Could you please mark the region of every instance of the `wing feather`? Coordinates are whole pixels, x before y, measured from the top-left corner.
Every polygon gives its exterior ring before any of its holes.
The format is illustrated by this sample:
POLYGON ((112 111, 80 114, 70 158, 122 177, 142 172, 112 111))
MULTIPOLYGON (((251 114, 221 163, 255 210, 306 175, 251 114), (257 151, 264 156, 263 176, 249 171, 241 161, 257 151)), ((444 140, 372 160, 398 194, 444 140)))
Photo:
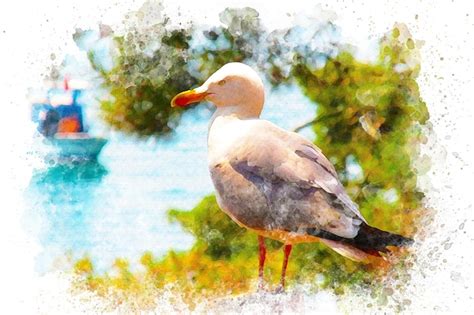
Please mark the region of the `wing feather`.
POLYGON ((295 184, 303 189, 313 188, 321 188, 332 197, 332 207, 348 217, 361 220, 366 223, 357 206, 346 193, 344 188, 338 178, 337 173, 330 161, 326 158, 318 147, 298 134, 284 130, 266 121, 261 121, 254 129, 253 137, 241 142, 240 146, 231 154, 229 161, 231 165, 248 165, 256 175, 267 182, 282 181, 295 184))

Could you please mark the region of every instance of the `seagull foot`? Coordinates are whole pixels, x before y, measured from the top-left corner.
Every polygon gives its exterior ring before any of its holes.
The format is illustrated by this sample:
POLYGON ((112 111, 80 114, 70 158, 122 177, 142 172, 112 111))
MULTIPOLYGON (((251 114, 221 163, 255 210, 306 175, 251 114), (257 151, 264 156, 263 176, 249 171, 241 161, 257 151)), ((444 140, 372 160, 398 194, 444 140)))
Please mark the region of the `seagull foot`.
POLYGON ((257 288, 257 292, 260 293, 268 292, 268 287, 264 281, 259 281, 258 284, 257 288))
POLYGON ((273 292, 273 294, 281 294, 285 293, 285 288, 284 286, 280 284, 273 292))

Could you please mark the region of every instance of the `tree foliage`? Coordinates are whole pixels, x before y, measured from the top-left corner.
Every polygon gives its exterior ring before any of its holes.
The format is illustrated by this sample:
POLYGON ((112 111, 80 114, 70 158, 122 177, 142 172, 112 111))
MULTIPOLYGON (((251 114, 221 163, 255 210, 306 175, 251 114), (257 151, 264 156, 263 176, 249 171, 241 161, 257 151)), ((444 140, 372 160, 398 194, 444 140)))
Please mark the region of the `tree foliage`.
MULTIPOLYGON (((425 139, 423 126, 429 117, 426 105, 421 98, 416 80, 420 65, 416 43, 403 25, 396 25, 392 32, 381 38, 378 59, 374 62, 363 62, 356 59, 347 46, 331 39, 338 29, 332 22, 323 23, 312 29, 297 27, 267 33, 261 25, 256 10, 247 8, 238 10, 227 10, 220 14, 222 25, 208 29, 169 29, 160 25, 146 38, 140 30, 116 38, 118 53, 115 66, 111 71, 99 70, 114 99, 101 103, 106 120, 119 129, 141 135, 163 135, 169 133, 178 121, 181 112, 170 109, 169 100, 178 92, 201 82, 222 65, 231 61, 243 61, 253 65, 262 71, 273 85, 296 84, 315 105, 315 114, 319 119, 312 127, 316 135, 315 142, 334 164, 349 193, 358 204, 370 224, 382 229, 411 236, 416 232, 419 217, 424 213, 422 202, 423 195, 417 189, 417 172, 413 165, 418 153, 418 147, 425 139)), ((158 288, 169 282, 177 282, 192 291, 221 292, 240 292, 250 288, 257 275, 257 249, 256 236, 238 226, 220 210, 213 196, 207 196, 191 211, 170 210, 169 216, 197 239, 192 249, 181 253, 171 252, 163 258, 157 259, 147 252, 141 261, 146 270, 145 278, 158 288)), ((317 284, 341 291, 353 284, 369 284, 386 270, 353 262, 318 244, 300 244, 293 251, 288 274, 290 281, 306 281, 314 284, 318 275, 325 276, 317 284)), ((281 261, 279 249, 281 244, 271 241, 266 277, 277 282, 281 261)), ((83 261, 77 268, 99 286, 107 287, 107 278, 96 277, 83 261)))
POLYGON ((415 227, 414 220, 421 215, 417 210, 421 207, 422 194, 417 190, 417 175, 412 163, 418 152, 419 144, 424 141, 423 126, 429 117, 426 105, 421 99, 416 81, 419 69, 417 54, 413 41, 404 27, 400 25, 381 40, 379 58, 374 64, 358 62, 349 52, 341 52, 337 56, 328 58, 323 68, 313 68, 306 63, 304 56, 298 56, 298 61, 292 69, 292 75, 305 94, 317 104, 316 117, 326 117, 323 123, 314 124, 313 129, 316 134, 316 143, 334 164, 346 186, 368 220, 381 228, 407 234, 413 234, 415 227), (355 174, 350 170, 359 169, 355 174))
POLYGON ((114 64, 112 69, 106 69, 93 51, 89 51, 89 60, 103 81, 102 85, 108 92, 110 97, 102 99, 100 103, 103 119, 112 127, 125 133, 143 137, 152 136, 160 137, 169 135, 177 125, 183 112, 189 108, 170 108, 170 100, 178 93, 202 83, 207 77, 227 62, 249 60, 259 55, 254 50, 258 43, 262 29, 257 11, 249 8, 239 9, 227 9, 220 14, 222 25, 208 29, 195 28, 192 24, 176 26, 172 24, 167 16, 161 14, 160 2, 148 2, 141 9, 130 14, 126 23, 127 27, 118 34, 111 33, 114 48, 110 53, 114 64))

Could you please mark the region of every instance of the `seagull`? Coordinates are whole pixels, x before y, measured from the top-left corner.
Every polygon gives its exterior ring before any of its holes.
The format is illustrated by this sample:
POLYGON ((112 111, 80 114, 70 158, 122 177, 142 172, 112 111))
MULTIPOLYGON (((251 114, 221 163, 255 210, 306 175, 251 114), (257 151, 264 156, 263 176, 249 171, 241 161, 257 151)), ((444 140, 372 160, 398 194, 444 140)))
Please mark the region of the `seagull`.
POLYGON ((266 253, 265 238, 275 239, 283 243, 284 256, 279 287, 283 291, 285 284, 285 276, 289 257, 294 244, 306 242, 321 242, 342 255, 354 261, 367 262, 373 257, 384 258, 381 254, 389 252, 388 246, 400 247, 413 243, 412 239, 369 226, 356 204, 349 197, 339 179, 334 167, 317 146, 299 134, 285 130, 268 121, 259 118, 264 104, 264 85, 258 74, 249 66, 242 63, 233 62, 225 65, 210 76, 200 87, 179 93, 171 101, 172 107, 183 107, 205 100, 214 104, 216 108, 208 127, 208 166, 215 189, 218 206, 239 225, 258 234, 259 252, 259 288, 263 288, 263 275, 266 253))

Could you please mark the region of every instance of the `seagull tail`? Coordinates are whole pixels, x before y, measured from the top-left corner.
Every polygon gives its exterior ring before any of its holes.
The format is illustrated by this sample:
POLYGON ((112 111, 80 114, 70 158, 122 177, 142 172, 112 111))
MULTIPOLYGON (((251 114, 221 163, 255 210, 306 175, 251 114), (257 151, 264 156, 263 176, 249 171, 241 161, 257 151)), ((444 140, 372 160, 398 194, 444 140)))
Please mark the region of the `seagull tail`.
POLYGON ((345 238, 325 231, 314 229, 307 229, 306 233, 310 235, 318 237, 323 243, 342 255, 356 261, 368 261, 370 257, 381 257, 380 252, 386 253, 389 252, 388 246, 400 247, 409 246, 414 242, 413 239, 385 231, 370 226, 363 222, 358 233, 354 238, 345 238))
POLYGON ((364 251, 369 252, 373 251, 378 252, 388 252, 387 246, 403 247, 411 245, 414 242, 413 239, 400 235, 393 233, 381 230, 363 223, 357 235, 352 239, 348 240, 350 244, 364 251))

